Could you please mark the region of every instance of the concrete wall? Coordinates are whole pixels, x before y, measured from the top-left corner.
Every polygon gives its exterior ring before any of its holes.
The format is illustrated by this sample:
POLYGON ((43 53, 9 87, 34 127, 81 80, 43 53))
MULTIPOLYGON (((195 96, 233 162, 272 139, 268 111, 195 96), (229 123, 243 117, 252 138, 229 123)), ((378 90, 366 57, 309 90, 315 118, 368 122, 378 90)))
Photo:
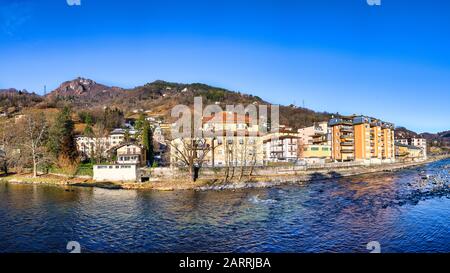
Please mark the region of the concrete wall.
POLYGON ((104 181, 113 182, 120 181, 118 182, 127 181, 139 181, 139 170, 136 165, 95 165, 93 171, 94 174, 93 179, 96 181, 104 181))

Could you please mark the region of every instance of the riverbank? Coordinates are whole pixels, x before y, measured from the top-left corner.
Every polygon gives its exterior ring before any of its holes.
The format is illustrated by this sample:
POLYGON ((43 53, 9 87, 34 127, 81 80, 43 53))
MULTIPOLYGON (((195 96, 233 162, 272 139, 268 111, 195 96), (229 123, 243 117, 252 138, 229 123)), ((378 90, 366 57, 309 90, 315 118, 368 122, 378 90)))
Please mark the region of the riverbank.
POLYGON ((294 168, 283 170, 278 169, 271 171, 264 168, 264 172, 256 172, 250 178, 246 177, 239 179, 235 178, 225 183, 223 178, 220 174, 203 176, 195 182, 189 181, 187 173, 176 178, 158 177, 154 178, 149 182, 144 183, 116 182, 96 182, 88 177, 71 177, 53 174, 39 176, 37 179, 28 174, 16 174, 0 178, 0 181, 13 184, 50 185, 68 187, 92 187, 110 189, 143 190, 173 191, 178 190, 193 190, 202 191, 213 190, 217 191, 222 190, 233 190, 249 188, 260 188, 271 187, 286 184, 303 184, 307 182, 360 175, 373 173, 388 172, 392 172, 407 168, 411 168, 448 158, 448 156, 439 156, 423 161, 418 162, 383 164, 366 166, 362 165, 356 166, 351 165, 332 168, 321 168, 306 170, 298 170, 294 168))

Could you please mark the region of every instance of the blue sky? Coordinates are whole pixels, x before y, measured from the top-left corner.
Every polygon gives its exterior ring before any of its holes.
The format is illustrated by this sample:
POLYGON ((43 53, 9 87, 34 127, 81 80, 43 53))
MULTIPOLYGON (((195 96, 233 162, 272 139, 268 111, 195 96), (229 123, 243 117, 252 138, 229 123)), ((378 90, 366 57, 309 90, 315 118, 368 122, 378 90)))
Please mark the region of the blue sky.
POLYGON ((80 76, 91 78, 101 83, 125 87, 132 87, 159 79, 185 83, 200 82, 257 95, 273 103, 305 105, 313 110, 371 115, 420 132, 436 132, 450 129, 450 5, 449 1, 382 0, 380 7, 368 6, 365 0, 311 0, 307 1, 271 0, 187 0, 181 1, 131 0, 127 1, 81 0, 81 6, 68 6, 65 0, 0 0, 0 88, 14 87, 42 93, 44 84, 51 91, 62 82, 80 76))

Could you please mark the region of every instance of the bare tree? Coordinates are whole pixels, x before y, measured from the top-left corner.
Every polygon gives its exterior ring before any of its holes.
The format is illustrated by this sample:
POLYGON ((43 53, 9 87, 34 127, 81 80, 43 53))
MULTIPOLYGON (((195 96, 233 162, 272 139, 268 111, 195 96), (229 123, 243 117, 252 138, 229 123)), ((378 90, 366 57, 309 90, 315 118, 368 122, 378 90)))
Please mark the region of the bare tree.
POLYGON ((245 153, 243 149, 239 149, 240 147, 244 145, 238 145, 238 138, 228 137, 230 138, 226 138, 225 143, 225 150, 224 148, 225 155, 225 176, 224 181, 225 183, 229 181, 230 180, 234 179, 236 173, 236 169, 238 166, 240 156, 241 158, 241 163, 245 156, 245 153))
POLYGON ((6 122, 1 125, 0 142, 0 167, 3 171, 6 176, 8 173, 10 168, 16 166, 20 158, 20 151, 17 146, 17 136, 15 135, 15 131, 12 122, 6 122))
POLYGON ((202 167, 205 161, 208 154, 212 149, 210 144, 203 138, 178 138, 172 141, 168 140, 167 142, 169 146, 173 149, 172 155, 176 162, 180 162, 188 168, 192 181, 195 182, 198 177, 198 173, 202 167))
POLYGON ((93 127, 92 133, 90 137, 92 138, 93 144, 90 148, 91 155, 90 156, 93 161, 97 163, 101 163, 105 158, 106 151, 111 147, 107 147, 108 143, 107 136, 108 138, 108 131, 105 126, 101 124, 98 124, 93 127))
POLYGON ((33 167, 33 177, 37 178, 38 166, 40 162, 45 156, 46 151, 45 144, 45 139, 48 127, 45 117, 43 113, 34 113, 27 115, 22 119, 23 123, 21 127, 23 130, 22 135, 24 140, 22 145, 27 148, 30 154, 31 159, 33 167))
POLYGON ((250 160, 250 168, 248 176, 248 179, 250 179, 253 174, 255 167, 257 163, 257 155, 258 153, 257 148, 256 141, 255 139, 251 147, 250 160))

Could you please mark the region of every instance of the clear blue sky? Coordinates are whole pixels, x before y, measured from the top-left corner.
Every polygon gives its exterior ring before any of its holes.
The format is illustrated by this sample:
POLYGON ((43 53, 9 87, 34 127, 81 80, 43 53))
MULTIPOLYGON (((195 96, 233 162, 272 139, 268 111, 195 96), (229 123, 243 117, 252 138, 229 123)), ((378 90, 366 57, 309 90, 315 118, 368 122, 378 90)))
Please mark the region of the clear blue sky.
POLYGON ((132 87, 159 79, 184 83, 201 82, 257 95, 273 103, 305 105, 315 110, 351 114, 355 113, 375 116, 420 132, 435 132, 450 129, 450 1, 383 0, 380 7, 367 6, 366 0, 270 0, 155 0, 139 1, 81 0, 81 6, 68 6, 65 0, 0 0, 0 88, 14 87, 42 93, 45 84, 50 91, 64 81, 80 76, 91 78, 101 83, 125 87, 132 87))

